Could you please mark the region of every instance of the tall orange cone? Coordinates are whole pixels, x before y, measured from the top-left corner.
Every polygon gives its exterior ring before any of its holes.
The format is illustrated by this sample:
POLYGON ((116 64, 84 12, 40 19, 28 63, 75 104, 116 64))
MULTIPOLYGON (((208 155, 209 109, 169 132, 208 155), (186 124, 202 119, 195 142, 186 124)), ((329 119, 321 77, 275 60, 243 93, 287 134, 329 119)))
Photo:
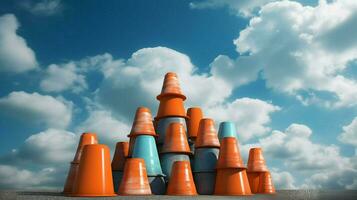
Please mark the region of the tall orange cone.
POLYGON ((249 156, 248 160, 247 169, 248 178, 250 186, 252 193, 261 193, 260 184, 261 178, 261 174, 269 171, 266 165, 265 160, 263 156, 262 149, 260 148, 251 148, 249 152, 249 156))
POLYGON ((248 180, 246 171, 245 169, 233 168, 229 168, 225 169, 217 169, 216 181, 214 194, 217 195, 231 196, 232 195, 250 195, 252 194, 250 188, 248 180))
POLYGON ((136 111, 135 117, 134 120, 130 134, 129 133, 128 137, 134 137, 140 135, 149 135, 156 136, 155 130, 153 124, 152 116, 150 111, 148 108, 144 107, 138 107, 136 111))
POLYGON ((151 191, 149 183, 144 159, 140 158, 128 158, 125 164, 124 173, 118 192, 119 195, 151 195, 151 191))
POLYGON ((184 195, 184 196, 188 195, 192 196, 193 195, 197 195, 197 193, 196 189, 191 170, 190 163, 189 161, 175 161, 172 167, 172 171, 166 194, 169 195, 184 195))
POLYGON ((237 142, 235 137, 226 137, 222 139, 219 155, 217 163, 217 169, 226 168, 246 168, 244 165, 242 158, 241 158, 239 150, 237 146, 237 142))
POLYGON ((201 108, 197 107, 192 107, 187 110, 187 118, 188 116, 187 123, 187 131, 189 138, 193 141, 195 141, 198 135, 199 125, 200 121, 203 117, 202 111, 201 108))
POLYGON ((215 147, 219 148, 220 147, 220 143, 218 137, 217 132, 215 128, 214 122, 212 119, 204 118, 206 119, 202 119, 199 124, 198 136, 195 143, 195 148, 210 147, 215 147))
POLYGON ((110 159, 110 154, 109 149, 106 145, 96 144, 90 144, 84 146, 82 155, 80 161, 78 174, 73 185, 73 193, 69 194, 72 196, 86 196, 90 197, 101 196, 117 196, 114 192, 112 174, 110 159))
POLYGON ((187 118, 183 102, 186 98, 182 93, 176 73, 170 72, 168 72, 165 76, 162 89, 161 94, 157 96, 157 98, 160 102, 158 112, 156 118, 157 119, 159 119, 165 117, 183 117, 187 118))
POLYGON ((176 122, 169 124, 166 135, 164 145, 163 145, 161 153, 184 153, 191 154, 191 153, 187 140, 186 133, 182 124, 180 123, 174 123, 176 122))
POLYGON ((80 138, 79 144, 78 144, 76 153, 70 167, 65 184, 63 192, 65 194, 69 194, 73 192, 73 184, 76 177, 78 175, 79 163, 82 153, 84 146, 90 144, 96 144, 99 142, 95 133, 83 133, 80 138))
POLYGON ((259 193, 266 194, 273 194, 275 193, 275 189, 273 183, 270 172, 262 172, 260 176, 259 189, 259 193))

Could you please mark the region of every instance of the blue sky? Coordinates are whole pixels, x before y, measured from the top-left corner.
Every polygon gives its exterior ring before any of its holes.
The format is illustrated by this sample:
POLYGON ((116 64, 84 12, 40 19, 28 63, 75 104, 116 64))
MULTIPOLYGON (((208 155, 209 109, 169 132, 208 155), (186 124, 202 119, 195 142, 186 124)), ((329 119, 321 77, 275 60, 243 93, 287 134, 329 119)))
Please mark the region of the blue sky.
POLYGON ((136 106, 148 106, 155 116, 158 103, 155 98, 160 91, 164 74, 169 71, 177 71, 184 92, 188 98, 186 106, 201 106, 206 116, 215 119, 217 124, 228 119, 236 124, 240 140, 242 156, 246 159, 250 146, 262 146, 277 188, 341 188, 352 189, 357 187, 357 79, 356 63, 357 59, 356 21, 357 3, 351 0, 319 1, 288 1, 258 0, 244 1, 222 0, 186 1, 182 0, 164 1, 84 1, 39 0, 35 1, 0 1, 0 188, 61 188, 80 133, 84 131, 95 131, 99 136, 99 140, 113 148, 116 141, 126 140, 136 106))

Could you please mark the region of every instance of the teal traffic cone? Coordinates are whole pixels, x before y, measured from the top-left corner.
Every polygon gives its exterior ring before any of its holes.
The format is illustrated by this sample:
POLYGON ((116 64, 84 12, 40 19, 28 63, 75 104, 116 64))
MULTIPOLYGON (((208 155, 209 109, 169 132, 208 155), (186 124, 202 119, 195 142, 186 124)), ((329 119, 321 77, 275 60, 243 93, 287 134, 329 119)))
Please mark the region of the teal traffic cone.
POLYGON ((232 122, 224 121, 226 122, 221 122, 219 126, 218 137, 220 141, 224 138, 227 137, 235 137, 238 141, 237 136, 237 134, 235 126, 233 122, 232 122))

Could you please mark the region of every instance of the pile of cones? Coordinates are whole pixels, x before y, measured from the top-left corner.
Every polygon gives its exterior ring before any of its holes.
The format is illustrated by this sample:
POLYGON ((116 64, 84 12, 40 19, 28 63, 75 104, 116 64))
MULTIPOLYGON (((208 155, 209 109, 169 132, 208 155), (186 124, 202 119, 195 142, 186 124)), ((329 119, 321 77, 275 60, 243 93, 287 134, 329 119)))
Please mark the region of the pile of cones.
POLYGON ((63 192, 67 196, 105 196, 128 195, 186 195, 190 196, 199 194, 210 195, 250 195, 258 193, 263 194, 274 194, 275 190, 270 173, 266 165, 261 148, 252 148, 249 153, 247 168, 244 164, 239 151, 238 139, 234 124, 230 122, 222 122, 217 133, 213 119, 203 117, 202 110, 198 107, 189 108, 186 113, 184 106, 185 96, 181 91, 177 75, 170 72, 166 74, 161 92, 157 97, 160 103, 156 117, 152 118, 151 111, 145 107, 139 107, 136 111, 131 131, 129 135, 129 142, 117 142, 114 156, 111 163, 109 148, 99 143, 95 133, 83 133, 69 171, 63 192))

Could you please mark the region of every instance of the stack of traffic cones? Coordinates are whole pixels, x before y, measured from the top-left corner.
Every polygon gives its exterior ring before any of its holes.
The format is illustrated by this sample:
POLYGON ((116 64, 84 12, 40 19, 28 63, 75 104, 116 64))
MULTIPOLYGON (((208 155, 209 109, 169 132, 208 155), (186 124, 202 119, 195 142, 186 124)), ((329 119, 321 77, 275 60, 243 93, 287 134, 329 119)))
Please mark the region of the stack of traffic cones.
POLYGON ((225 121, 226 122, 221 122, 219 126, 218 136, 220 141, 225 137, 235 137, 238 141, 236 129, 234 124, 233 122, 225 121))
POLYGON ((198 193, 207 195, 215 193, 214 192, 216 176, 216 165, 219 153, 220 144, 218 138, 213 119, 202 119, 199 124, 198 136, 195 145, 194 164, 193 169, 194 167, 194 177, 197 188, 198 193))
POLYGON ((78 174, 73 184, 73 191, 69 196, 84 196, 88 197, 105 196, 116 196, 113 185, 112 172, 110 158, 110 152, 109 148, 105 145, 99 144, 89 144, 84 146, 82 155, 80 159, 78 174))
POLYGON ((187 127, 187 131, 189 139, 190 148, 193 153, 194 149, 194 144, 198 135, 199 124, 201 120, 203 117, 202 110, 198 107, 191 107, 193 108, 188 108, 187 112, 187 116, 188 118, 186 119, 187 127))
POLYGON ((260 193, 271 194, 275 193, 275 190, 272 181, 270 173, 266 165, 261 148, 251 148, 249 152, 249 156, 248 161, 247 170, 249 182, 252 193, 260 193))
POLYGON ((121 195, 151 195, 151 190, 148 179, 147 172, 144 159, 140 158, 130 158, 126 160, 123 177, 119 187, 118 194, 121 195))
POLYGON ((80 138, 76 153, 73 160, 70 164, 71 164, 70 167, 65 184, 63 192, 66 195, 70 195, 72 192, 73 194, 73 185, 75 180, 78 175, 79 169, 79 165, 83 150, 84 146, 90 144, 97 144, 98 142, 97 135, 94 133, 83 133, 80 138))
POLYGON ((129 136, 133 144, 129 148, 129 152, 133 158, 140 158, 144 159, 147 173, 148 175, 152 193, 157 194, 165 194, 166 185, 162 171, 159 158, 155 140, 154 136, 156 136, 154 129, 151 112, 148 108, 143 107, 139 107, 137 110, 133 125, 132 130, 129 136))
POLYGON ((128 156, 129 147, 129 143, 127 142, 117 142, 115 151, 112 162, 111 167, 112 165, 112 169, 114 188, 115 192, 117 192, 117 191, 123 175, 124 165, 125 167, 125 162, 128 156))
POLYGON ((191 154, 187 140, 186 133, 184 127, 181 123, 175 122, 170 124, 167 130, 167 131, 164 144, 160 153, 160 159, 163 172, 166 176, 167 179, 170 179, 171 172, 172 166, 175 161, 190 161, 189 155, 191 154))
POLYGON ((251 195, 251 192, 247 176, 246 169, 241 158, 239 150, 237 146, 237 141, 235 137, 226 137, 221 140, 221 143, 219 155, 216 168, 217 168, 216 182, 215 186, 215 190, 214 194, 219 195, 251 195))
POLYGON ((186 121, 187 117, 185 112, 184 103, 186 98, 183 94, 180 87, 177 75, 172 72, 168 72, 165 76, 161 92, 162 93, 156 97, 160 102, 157 114, 155 118, 156 130, 158 134, 158 138, 157 142, 159 151, 161 151, 161 149, 165 140, 166 134, 167 129, 170 124, 174 122, 181 123, 186 131, 186 121))
POLYGON ((168 188, 166 194, 171 195, 177 195, 190 196, 197 195, 197 193, 196 189, 191 170, 190 163, 189 161, 175 161, 172 167, 172 172, 170 180, 168 184, 168 188))

